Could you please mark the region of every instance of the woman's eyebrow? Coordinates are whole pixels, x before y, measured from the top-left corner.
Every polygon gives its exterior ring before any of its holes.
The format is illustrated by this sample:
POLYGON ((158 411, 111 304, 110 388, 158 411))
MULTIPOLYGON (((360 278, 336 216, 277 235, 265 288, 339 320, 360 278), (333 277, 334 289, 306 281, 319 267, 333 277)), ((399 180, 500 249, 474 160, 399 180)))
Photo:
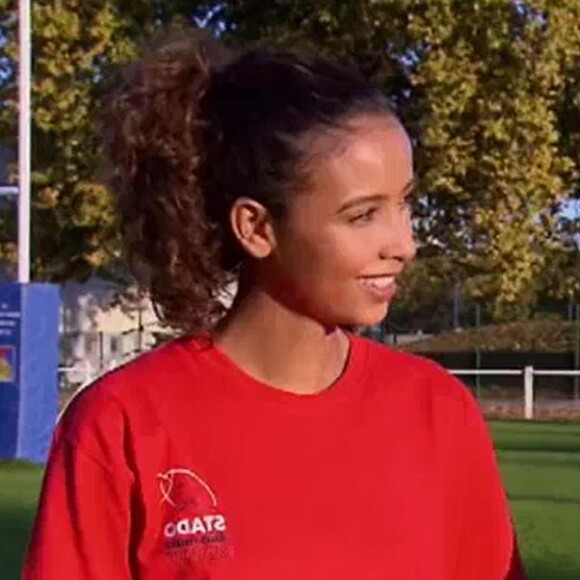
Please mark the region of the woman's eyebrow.
MULTIPOLYGON (((384 201, 387 196, 388 195, 376 193, 367 195, 354 197, 344 202, 338 210, 337 213, 341 213, 356 206, 367 203, 384 201)), ((402 196, 406 196, 412 193, 417 188, 417 180, 414 176, 402 189, 400 195, 402 196)))

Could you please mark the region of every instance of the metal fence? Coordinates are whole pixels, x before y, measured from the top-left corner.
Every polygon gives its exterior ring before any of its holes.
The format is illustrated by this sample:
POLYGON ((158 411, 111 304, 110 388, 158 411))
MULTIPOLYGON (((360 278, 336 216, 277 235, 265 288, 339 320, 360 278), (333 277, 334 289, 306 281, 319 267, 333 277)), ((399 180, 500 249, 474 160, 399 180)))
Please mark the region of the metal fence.
POLYGON ((157 340, 156 335, 144 328, 132 330, 120 333, 94 332, 75 332, 62 334, 60 338, 60 349, 61 357, 59 369, 59 385, 62 390, 73 390, 84 384, 93 380, 102 374, 127 362, 139 354, 155 345, 157 340))
POLYGON ((580 303, 576 300, 545 302, 534 311, 510 324, 502 324, 492 318, 488 307, 463 297, 457 286, 442 293, 440 302, 427 307, 422 306, 413 311, 413 304, 399 305, 395 302, 387 320, 362 332, 366 336, 397 348, 407 349, 432 359, 448 369, 462 369, 465 381, 481 400, 501 399, 514 401, 521 386, 519 376, 527 366, 542 370, 540 374, 536 373, 534 387, 543 406, 566 406, 573 408, 580 404, 580 318, 580 303))
MULTIPOLYGON (((434 358, 443 366, 462 379, 473 392, 486 414, 515 417, 580 419, 580 362, 577 348, 575 353, 479 352, 432 353, 434 358)), ((104 373, 125 363, 157 343, 160 337, 142 326, 124 333, 86 332, 65 333, 61 337, 61 364, 59 370, 59 384, 64 401, 80 387, 89 383, 104 373)), ((363 334, 381 342, 400 347, 429 336, 422 333, 398 334, 396 340, 385 332, 384 326, 366 330, 363 334)))
POLYGON ((539 416, 569 418, 580 417, 580 401, 574 401, 542 397, 535 387, 535 377, 580 377, 580 370, 569 370, 535 369, 532 365, 519 369, 450 369, 451 373, 459 377, 468 376, 512 376, 522 377, 523 381, 519 390, 519 398, 502 398, 484 397, 481 389, 476 389, 475 394, 484 410, 493 411, 494 406, 497 412, 503 407, 504 414, 516 415, 521 414, 526 420, 531 420, 539 416))

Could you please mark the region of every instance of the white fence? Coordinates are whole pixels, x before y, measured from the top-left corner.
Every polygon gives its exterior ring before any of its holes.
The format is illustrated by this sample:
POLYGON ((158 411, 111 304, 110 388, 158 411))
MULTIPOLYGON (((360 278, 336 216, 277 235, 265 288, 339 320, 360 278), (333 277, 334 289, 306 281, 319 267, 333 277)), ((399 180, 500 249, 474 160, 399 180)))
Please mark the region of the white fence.
POLYGON ((146 327, 118 333, 96 332, 79 332, 62 334, 60 338, 61 365, 59 369, 59 383, 62 388, 74 388, 93 380, 102 374, 126 362, 141 352, 150 349, 155 343, 155 335, 146 327))
POLYGON ((68 385, 81 386, 90 383, 96 376, 96 371, 92 364, 87 360, 68 366, 59 366, 58 371, 59 385, 62 390, 63 385, 68 385))
MULTIPOLYGON (((534 420, 536 395, 534 385, 534 378, 542 376, 551 377, 580 377, 580 370, 553 370, 537 369, 532 366, 528 366, 518 369, 448 369, 451 373, 459 377, 464 376, 523 376, 523 405, 525 419, 534 420)), ((59 367, 60 382, 61 386, 68 385, 74 389, 85 385, 94 380, 103 373, 125 362, 138 353, 137 350, 118 358, 109 358, 104 365, 102 360, 97 364, 87 358, 72 365, 59 367)))
POLYGON ((535 401, 534 384, 534 376, 575 377, 580 375, 580 370, 548 370, 536 369, 532 366, 527 366, 522 369, 450 369, 451 373, 457 376, 478 376, 523 376, 523 381, 524 393, 523 397, 524 405, 524 415, 526 419, 531 420, 534 418, 534 405, 535 401))

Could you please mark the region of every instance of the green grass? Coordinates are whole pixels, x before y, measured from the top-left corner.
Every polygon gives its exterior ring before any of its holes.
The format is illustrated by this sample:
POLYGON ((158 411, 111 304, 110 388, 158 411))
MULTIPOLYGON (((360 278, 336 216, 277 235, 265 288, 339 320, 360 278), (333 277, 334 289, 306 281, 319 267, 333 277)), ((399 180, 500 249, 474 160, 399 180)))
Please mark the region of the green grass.
POLYGON ((12 463, 0 462, 0 577, 4 580, 16 580, 19 576, 19 570, 35 508, 42 476, 42 470, 38 467, 32 466, 17 462, 12 463))
MULTIPOLYGON (((522 552, 531 580, 580 580, 580 424, 505 422, 492 422, 491 426, 520 541, 522 552)), ((18 463, 0 463, 0 560, 2 564, 0 575, 3 580, 16 580, 35 508, 42 472, 40 468, 18 463)))
POLYGON ((506 422, 494 422, 492 428, 501 469, 519 536, 523 557, 532 580, 580 580, 580 424, 573 424, 506 422))

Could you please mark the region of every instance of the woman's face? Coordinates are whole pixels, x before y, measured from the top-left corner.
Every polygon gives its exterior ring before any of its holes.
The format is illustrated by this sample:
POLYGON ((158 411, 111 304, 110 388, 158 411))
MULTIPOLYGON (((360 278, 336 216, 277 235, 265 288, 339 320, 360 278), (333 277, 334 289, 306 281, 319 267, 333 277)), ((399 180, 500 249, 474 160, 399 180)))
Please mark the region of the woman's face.
POLYGON ((396 290, 396 280, 415 253, 408 197, 413 185, 413 164, 410 140, 402 126, 395 119, 385 116, 364 116, 351 121, 347 130, 313 140, 308 183, 304 191, 294 196, 289 205, 286 218, 276 229, 276 248, 263 265, 269 290, 285 305, 326 325, 373 325, 385 317, 396 290))

